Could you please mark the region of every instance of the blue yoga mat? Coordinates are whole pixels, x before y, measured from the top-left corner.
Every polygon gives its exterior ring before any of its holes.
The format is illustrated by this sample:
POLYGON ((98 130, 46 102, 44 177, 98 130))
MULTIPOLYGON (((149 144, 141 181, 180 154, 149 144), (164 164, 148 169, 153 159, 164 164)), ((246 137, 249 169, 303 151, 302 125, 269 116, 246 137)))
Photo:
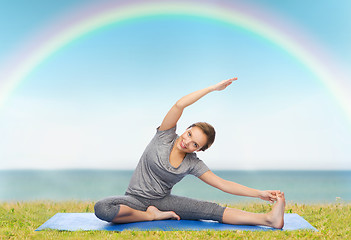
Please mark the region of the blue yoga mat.
MULTIPOLYGON (((51 218, 37 229, 36 231, 47 229, 74 231, 81 230, 103 230, 112 231, 135 230, 161 230, 166 231, 189 230, 246 230, 250 231, 263 230, 278 230, 273 228, 262 226, 236 225, 224 224, 213 221, 173 220, 150 221, 124 224, 112 224, 99 219, 92 213, 57 213, 51 218)), ((316 229, 298 214, 284 214, 284 220, 285 224, 283 230, 294 230, 309 229, 317 231, 316 229)))

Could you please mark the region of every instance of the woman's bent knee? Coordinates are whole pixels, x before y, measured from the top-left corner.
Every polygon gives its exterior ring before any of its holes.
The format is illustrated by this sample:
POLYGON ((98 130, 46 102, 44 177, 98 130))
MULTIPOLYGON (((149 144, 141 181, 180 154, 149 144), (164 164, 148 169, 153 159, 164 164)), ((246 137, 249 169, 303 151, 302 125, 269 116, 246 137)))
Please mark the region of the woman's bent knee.
POLYGON ((98 201, 94 206, 95 215, 100 219, 108 222, 112 222, 112 221, 119 212, 120 208, 120 205, 118 204, 114 204, 107 199, 103 199, 103 200, 98 201))

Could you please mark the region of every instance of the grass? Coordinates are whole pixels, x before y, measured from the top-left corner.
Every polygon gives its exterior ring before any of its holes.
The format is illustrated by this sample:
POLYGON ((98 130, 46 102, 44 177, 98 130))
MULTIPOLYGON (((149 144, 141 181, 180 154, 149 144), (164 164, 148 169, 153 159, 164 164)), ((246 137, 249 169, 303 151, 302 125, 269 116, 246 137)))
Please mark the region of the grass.
MULTIPOLYGON (((43 201, 36 201, 32 202, 4 202, 0 203, 0 239, 106 239, 201 239, 294 239, 298 238, 305 239, 351 239, 351 203, 317 204, 309 205, 288 203, 286 207, 286 213, 296 213, 303 217, 316 228, 320 231, 316 232, 307 230, 299 231, 259 231, 255 232, 245 231, 177 231, 170 232, 158 231, 124 231, 120 232, 102 231, 78 231, 74 232, 50 230, 35 232, 36 229, 55 214, 59 212, 93 212, 94 202, 67 201, 63 202, 43 201)), ((229 206, 248 211, 257 212, 268 212, 271 208, 270 204, 250 203, 231 205, 229 206)))

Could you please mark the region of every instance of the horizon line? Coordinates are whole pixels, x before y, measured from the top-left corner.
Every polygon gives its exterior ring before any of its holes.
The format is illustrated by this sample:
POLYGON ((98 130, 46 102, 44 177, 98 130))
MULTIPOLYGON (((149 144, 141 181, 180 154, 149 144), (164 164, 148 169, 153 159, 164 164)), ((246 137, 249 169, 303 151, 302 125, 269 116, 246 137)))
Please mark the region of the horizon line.
MULTIPOLYGON (((136 169, 134 168, 117 169, 105 168, 3 168, 5 169, 0 169, 0 171, 133 171, 136 169)), ((315 169, 317 168, 311 169, 260 169, 229 169, 217 168, 219 169, 212 168, 211 171, 252 171, 250 172, 259 171, 351 171, 351 168, 347 169, 348 168, 338 169, 340 168, 332 169, 315 169)))

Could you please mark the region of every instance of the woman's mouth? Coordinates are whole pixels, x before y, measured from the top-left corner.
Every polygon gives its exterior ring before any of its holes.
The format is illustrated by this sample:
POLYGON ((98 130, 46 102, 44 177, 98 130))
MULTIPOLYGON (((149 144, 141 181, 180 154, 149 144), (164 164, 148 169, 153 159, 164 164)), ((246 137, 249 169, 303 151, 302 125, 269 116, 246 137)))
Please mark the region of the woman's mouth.
POLYGON ((184 150, 186 147, 183 142, 180 142, 180 145, 184 150))

